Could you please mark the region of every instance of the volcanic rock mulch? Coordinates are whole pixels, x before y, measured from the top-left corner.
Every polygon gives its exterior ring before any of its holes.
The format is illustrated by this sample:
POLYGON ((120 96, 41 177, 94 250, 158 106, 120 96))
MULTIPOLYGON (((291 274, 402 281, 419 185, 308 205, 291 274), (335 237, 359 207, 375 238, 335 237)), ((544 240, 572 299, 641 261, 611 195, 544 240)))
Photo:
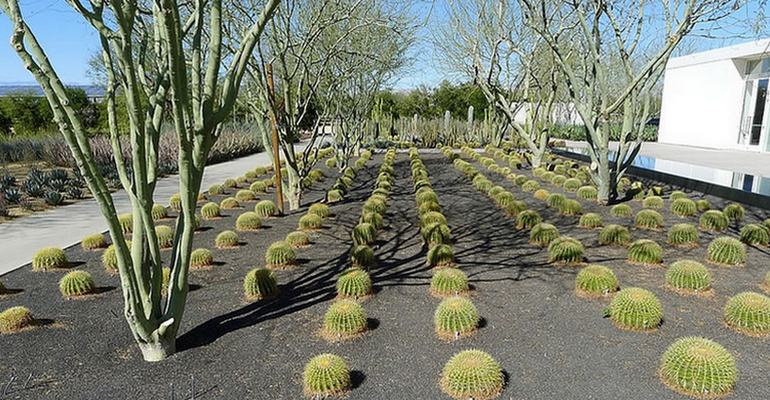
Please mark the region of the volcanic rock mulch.
MULTIPOLYGON (((56 285, 63 272, 33 273, 29 266, 1 277, 7 287, 24 291, 0 299, 0 309, 24 304, 40 319, 50 319, 44 326, 23 333, 0 336, 0 398, 49 399, 158 398, 195 399, 297 399, 302 397, 301 373, 306 360, 319 353, 332 352, 345 358, 353 370, 353 387, 348 399, 443 399, 437 381, 443 364, 457 351, 474 347, 489 352, 504 368, 508 382, 501 399, 681 399, 659 382, 657 371, 660 355, 678 336, 701 335, 718 341, 736 356, 740 375, 734 399, 768 399, 770 388, 765 383, 770 367, 766 340, 736 334, 720 322, 725 299, 741 291, 758 291, 770 257, 765 249, 749 248, 749 259, 744 267, 728 268, 706 265, 713 274, 713 295, 684 297, 664 288, 664 267, 643 267, 625 263, 626 249, 597 245, 598 231, 577 228, 577 217, 561 217, 498 175, 476 165, 489 179, 507 188, 562 232, 584 241, 588 261, 612 267, 624 287, 639 286, 654 291, 664 304, 664 324, 652 333, 620 332, 602 315, 608 301, 577 298, 574 293, 575 267, 559 267, 547 263, 547 251, 528 244, 528 231, 516 231, 514 219, 505 216, 440 154, 422 154, 452 232, 459 266, 468 274, 475 289, 471 297, 484 321, 477 334, 448 344, 434 335, 432 317, 439 300, 428 295, 431 272, 425 264, 426 250, 419 235, 408 158, 400 153, 395 163, 396 176, 386 220, 388 224, 376 243, 377 267, 371 271, 376 294, 362 303, 370 319, 370 331, 353 341, 331 344, 319 337, 322 315, 335 296, 336 275, 348 266, 347 255, 351 245, 350 232, 357 221, 363 201, 371 192, 381 157, 377 156, 356 176, 354 189, 343 203, 331 206, 336 216, 328 221, 325 229, 312 235, 313 245, 297 252, 303 263, 294 270, 277 272, 282 296, 266 302, 248 303, 242 299, 242 277, 252 268, 263 265, 265 248, 294 229, 306 206, 322 198, 333 177, 313 186, 300 211, 266 221, 266 230, 241 234, 245 244, 237 250, 213 250, 219 264, 210 270, 193 272, 191 291, 178 343, 179 353, 165 362, 150 364, 143 362, 124 320, 118 277, 104 273, 99 260, 101 253, 84 253, 78 246, 67 250, 69 258, 91 273, 104 292, 87 300, 62 300, 56 285)), ((703 261, 710 234, 701 233, 701 247, 677 250, 665 244, 665 232, 632 231, 633 239, 653 238, 664 246, 666 265, 682 257, 703 261)), ((234 226, 236 215, 254 207, 252 202, 242 210, 225 211, 228 217, 204 223, 208 229, 196 235, 196 247, 212 248, 216 233, 234 226)), ((597 206, 582 202, 585 211, 602 212, 606 223, 618 222, 631 227, 633 218, 616 219, 597 206)), ((696 218, 682 219, 662 210, 667 226, 677 222, 697 223, 696 218)), ((638 212, 639 202, 628 202, 638 212)))

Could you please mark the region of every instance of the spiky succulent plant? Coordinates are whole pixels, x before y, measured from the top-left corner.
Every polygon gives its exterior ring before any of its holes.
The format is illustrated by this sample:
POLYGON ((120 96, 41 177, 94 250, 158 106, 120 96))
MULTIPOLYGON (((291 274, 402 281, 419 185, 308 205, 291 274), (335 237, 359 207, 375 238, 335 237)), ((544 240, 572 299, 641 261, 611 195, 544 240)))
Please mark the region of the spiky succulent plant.
POLYGON ((240 208, 241 206, 239 201, 233 197, 229 197, 222 200, 219 205, 221 209, 233 209, 240 208))
POLYGON ((70 265, 65 253, 61 248, 49 247, 40 250, 32 257, 32 267, 34 271, 45 271, 53 269, 66 268, 70 265))
POLYGON ((16 306, 7 309, 0 313, 0 334, 6 334, 18 332, 32 326, 34 322, 34 319, 29 309, 21 306, 16 306))
POLYGON ((723 209, 723 213, 727 218, 730 222, 735 223, 742 221, 744 217, 745 213, 743 206, 737 203, 730 203, 723 209))
POLYGON ((766 226, 758 224, 747 224, 741 228, 740 233, 740 240, 745 243, 749 245, 767 246, 770 241, 770 232, 766 226))
POLYGON ((682 217, 687 217, 696 215, 697 211, 697 207, 694 201, 687 198, 679 198, 674 200, 671 204, 671 212, 675 215, 682 217))
POLYGON ((255 193, 251 190, 243 189, 244 190, 240 190, 236 193, 235 198, 240 202, 245 202, 256 201, 257 197, 255 193))
POLYGON ((434 322, 436 333, 440 338, 452 340, 471 334, 476 331, 480 319, 476 308, 472 302, 465 297, 457 296, 453 296, 443 300, 438 306, 434 315, 434 322))
POLYGON ((346 270, 341 273, 337 281, 336 288, 338 296, 345 298, 360 298, 368 296, 372 293, 372 282, 369 274, 365 271, 354 267, 346 270))
POLYGON ((664 205, 664 200, 660 197, 655 195, 651 195, 647 197, 646 196, 642 202, 643 207, 649 209, 662 209, 664 205))
POLYGON ((255 205, 254 212, 256 212, 259 217, 263 218, 267 218, 273 216, 277 214, 278 210, 275 204, 270 200, 262 200, 255 205))
POLYGON ((556 175, 551 179, 551 183, 556 186, 559 187, 563 186, 567 179, 567 177, 563 175, 556 175))
POLYGON ((304 231, 313 231, 321 229, 323 226, 323 218, 315 214, 309 214, 309 213, 302 216, 299 220, 298 224, 298 228, 304 231))
POLYGON ((363 205, 361 209, 365 211, 376 212, 380 214, 384 214, 387 210, 387 205, 384 201, 379 198, 375 197, 370 197, 363 205))
POLYGON ((570 178, 565 180, 562 186, 565 191, 570 192, 575 192, 581 187, 582 183, 579 179, 575 178, 570 178))
POLYGON ((453 356, 445 365, 441 373, 440 385, 443 391, 453 398, 459 400, 478 399, 482 400, 495 398, 501 393, 504 385, 504 375, 500 366, 489 354, 479 350, 465 350, 453 356))
POLYGON ((674 192, 673 190, 669 196, 669 197, 672 201, 680 199, 684 199, 688 198, 688 195, 684 192, 679 190, 675 190, 674 192))
POLYGON ((209 250, 204 248, 195 249, 191 254, 190 259, 190 267, 194 269, 198 269, 210 267, 214 264, 214 260, 212 252, 209 250))
POLYGON ((696 227, 690 224, 682 224, 677 224, 673 225, 669 228, 667 236, 668 238, 668 243, 677 246, 683 247, 698 246, 699 233, 696 227))
POLYGON ((671 264, 668 269, 665 276, 666 282, 673 289, 686 293, 700 293, 709 290, 711 286, 711 276, 707 268, 700 263, 690 260, 680 260, 671 264))
POLYGON ((454 262, 454 253, 452 247, 446 244, 437 244, 430 248, 427 254, 427 264, 432 267, 436 267, 440 268, 447 267, 451 266, 454 262))
POLYGON ((580 203, 576 200, 572 199, 565 199, 561 204, 559 208, 560 212, 564 215, 569 216, 576 216, 582 214, 582 207, 580 203))
POLYGON ((82 239, 81 243, 81 247, 85 250, 95 250, 103 248, 107 246, 106 241, 102 233, 90 235, 82 239))
POLYGON ((151 210, 151 214, 152 218, 154 221, 158 221, 164 219, 168 217, 168 212, 166 207, 160 204, 154 204, 151 210))
POLYGON ((238 247, 240 243, 240 239, 237 233, 231 230, 227 230, 218 234, 215 239, 215 246, 220 249, 233 248, 238 247))
POLYGON ((308 213, 316 215, 322 218, 326 218, 331 216, 331 210, 329 206, 325 204, 321 203, 313 203, 308 209, 308 213))
POLYGON ((542 218, 536 211, 532 210, 526 210, 519 212, 516 218, 516 229, 530 229, 534 226, 542 222, 542 218))
POLYGON ((546 223, 540 223, 533 226, 530 232, 530 243, 540 246, 545 246, 549 245, 552 241, 560 236, 558 229, 554 225, 546 223))
POLYGON ((59 283, 59 290, 63 297, 67 298, 83 296, 93 293, 95 291, 96 287, 93 279, 89 273, 85 271, 76 270, 68 273, 62 277, 59 283))
POLYGON ((583 228, 594 229, 603 226, 603 219, 601 215, 596 213, 586 213, 580 217, 578 225, 583 228))
POLYGON ((703 212, 707 211, 711 209, 711 206, 708 200, 704 199, 700 199, 696 201, 696 206, 699 212, 703 212))
POLYGON ((352 266, 364 269, 368 269, 374 265, 374 253, 371 247, 367 245, 356 245, 351 251, 350 257, 352 266))
POLYGON ((731 392, 736 384, 738 371, 733 356, 723 347, 717 343, 701 337, 684 337, 678 339, 670 345, 661 357, 660 376, 663 383, 676 392, 696 398, 719 398, 731 392))
POLYGON ((210 220, 218 218, 221 216, 220 209, 218 204, 213 202, 209 202, 202 206, 200 211, 201 215, 204 220, 210 220))
POLYGON ((357 302, 353 300, 343 299, 339 299, 331 304, 324 316, 322 334, 327 340, 334 341, 349 339, 363 333, 367 328, 367 317, 364 308, 357 302))
POLYGON ((344 199, 344 195, 342 191, 338 189, 333 189, 329 191, 328 191, 326 196, 327 202, 332 203, 340 202, 344 199))
POLYGON ((439 203, 438 197, 434 191, 429 189, 427 190, 422 190, 416 194, 416 202, 418 206, 424 203, 428 202, 439 203))
POLYGON ((359 245, 364 244, 368 245, 375 242, 377 233, 375 228, 372 224, 366 223, 358 223, 353 229, 351 234, 354 244, 359 245))
POLYGON ((633 210, 629 205, 625 204, 618 204, 614 206, 613 206, 610 211, 611 215, 618 217, 628 217, 632 215, 633 211, 633 210))
POLYGON ((451 232, 450 228, 446 225, 442 224, 431 224, 425 226, 421 228, 421 234, 423 238, 429 245, 442 244, 449 244, 451 236, 451 232))
POLYGON ((561 208, 561 206, 566 199, 567 198, 563 195, 558 193, 552 193, 547 197, 546 201, 549 207, 559 209, 561 208))
POLYGON ((607 311, 609 318, 613 321, 615 325, 622 329, 638 331, 651 330, 657 328, 661 323, 663 314, 661 303, 653 293, 645 289, 633 287, 620 290, 613 298, 607 311))
POLYGON ((340 395, 351 389, 351 382, 350 371, 345 360, 338 356, 331 354, 320 354, 310 359, 306 365, 303 374, 303 387, 305 395, 313 399, 326 398, 340 395))
POLYGON ((155 231, 160 249, 168 249, 173 246, 174 238, 174 231, 171 227, 164 225, 159 225, 155 227, 155 231))
POLYGON ((209 195, 220 195, 224 194, 225 190, 225 189, 222 185, 218 184, 214 184, 210 186, 209 187, 207 191, 209 195))
POLYGON ((465 273, 458 269, 454 268, 443 268, 445 269, 436 270, 431 280, 430 292, 435 296, 441 297, 461 295, 469 290, 469 286, 468 279, 465 273))
POLYGON ((574 263, 578 263, 583 261, 584 252, 584 248, 581 242, 569 236, 561 236, 553 240, 552 240, 548 247, 549 257, 549 262, 574 263))
POLYGON ((368 211, 364 211, 362 215, 359 220, 359 223, 367 223, 372 225, 376 230, 380 230, 385 226, 385 222, 383 217, 379 213, 368 211))
POLYGON ((256 212, 248 211, 240 215, 236 220, 236 230, 241 231, 255 231, 259 230, 262 226, 262 220, 256 212))
POLYGON ((286 235, 285 241, 293 248, 300 248, 308 246, 310 243, 310 238, 308 234, 302 231, 293 231, 286 235))
POLYGON ((708 210, 702 214, 699 220, 699 224, 702 229, 715 232, 720 232, 726 229, 729 225, 729 221, 722 211, 714 210, 708 210))
POLYGON ((425 226, 437 223, 447 225, 447 219, 443 214, 439 212, 434 211, 432 212, 428 212, 424 214, 420 217, 421 222, 421 226, 425 226))
POLYGON ((118 269, 118 264, 116 252, 114 245, 109 245, 103 253, 101 259, 102 265, 107 272, 116 272, 118 269))
POLYGON ((589 297, 599 297, 606 296, 617 291, 619 287, 617 278, 612 270, 603 266, 594 264, 590 264, 582 269, 576 276, 575 287, 576 293, 582 296, 589 297))
POLYGON ((664 224, 662 215, 656 211, 647 209, 639 211, 636 215, 635 220, 635 226, 639 228, 651 230, 657 230, 662 228, 664 224))
POLYGON ((641 239, 634 242, 629 246, 627 258, 628 262, 640 264, 653 265, 657 265, 662 263, 663 254, 663 250, 661 246, 653 240, 645 239, 641 239))
POLYGON ((272 271, 266 268, 255 268, 248 272, 243 281, 244 295, 250 301, 266 299, 275 296, 278 292, 278 287, 275 275, 272 271))
POLYGON ((540 189, 540 185, 538 181, 532 180, 528 180, 521 185, 522 191, 527 192, 533 192, 539 189, 540 189))
POLYGON ((533 193, 533 197, 541 201, 546 201, 551 194, 548 190, 542 189, 538 189, 533 193))
POLYGON ((576 196, 581 199, 588 200, 596 200, 598 196, 598 190, 593 186, 581 186, 576 192, 576 196))
POLYGON ((271 244, 266 251, 265 255, 266 267, 275 269, 286 268, 294 265, 297 263, 296 254, 290 245, 284 241, 278 241, 271 244))
POLYGON ((133 214, 128 213, 118 215, 118 222, 121 227, 121 229, 124 234, 128 234, 132 232, 133 228, 133 214))
POLYGON ((737 331, 748 335, 757 336, 765 336, 770 334, 770 298, 762 294, 751 292, 744 292, 736 295, 729 299, 724 309, 724 320, 726 324, 737 331))
POLYGON ((260 181, 256 181, 249 186, 249 190, 250 190, 255 193, 266 193, 268 188, 266 184, 264 182, 260 181))
POLYGON ((707 260, 714 263, 732 266, 743 264, 746 260, 746 246, 740 241, 728 236, 722 236, 714 239, 709 245, 707 251, 707 260))
POLYGON ((169 208, 170 208, 176 211, 180 211, 182 207, 181 204, 181 197, 179 193, 177 193, 170 196, 169 201, 169 208))

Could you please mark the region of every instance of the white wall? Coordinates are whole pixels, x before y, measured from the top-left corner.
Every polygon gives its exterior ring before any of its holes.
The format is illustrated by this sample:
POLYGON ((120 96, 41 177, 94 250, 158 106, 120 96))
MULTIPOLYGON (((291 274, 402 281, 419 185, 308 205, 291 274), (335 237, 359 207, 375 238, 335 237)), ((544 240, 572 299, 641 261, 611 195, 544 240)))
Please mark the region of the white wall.
POLYGON ((658 141, 664 143, 717 148, 739 148, 738 139, 742 113, 745 84, 742 74, 745 67, 745 60, 722 59, 691 63, 677 63, 678 59, 672 59, 665 72, 658 141))

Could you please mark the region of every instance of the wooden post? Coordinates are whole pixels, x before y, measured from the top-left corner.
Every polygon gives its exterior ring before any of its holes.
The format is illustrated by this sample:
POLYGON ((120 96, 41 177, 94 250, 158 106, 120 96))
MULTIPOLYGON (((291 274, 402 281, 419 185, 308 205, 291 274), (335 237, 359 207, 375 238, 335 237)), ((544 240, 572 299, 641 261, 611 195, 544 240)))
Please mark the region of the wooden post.
POLYGON ((276 197, 276 202, 279 210, 282 214, 284 211, 284 203, 282 189, 282 181, 280 160, 279 141, 277 122, 277 118, 275 114, 275 97, 272 62, 266 65, 266 69, 269 101, 270 103, 270 114, 269 112, 272 128, 272 143, 274 171, 275 175, 276 197))

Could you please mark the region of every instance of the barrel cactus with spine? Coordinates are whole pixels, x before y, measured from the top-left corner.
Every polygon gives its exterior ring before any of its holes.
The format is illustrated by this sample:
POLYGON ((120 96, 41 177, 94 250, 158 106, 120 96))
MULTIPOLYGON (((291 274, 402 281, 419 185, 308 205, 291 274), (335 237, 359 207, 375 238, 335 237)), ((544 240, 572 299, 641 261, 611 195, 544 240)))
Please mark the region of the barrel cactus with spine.
POLYGON ((729 225, 729 221, 722 211, 714 210, 708 210, 702 214, 699 220, 699 226, 703 229, 708 231, 719 232, 724 231, 729 225))
POLYGON ((252 301, 261 300, 273 297, 278 294, 278 287, 276 278, 274 272, 266 268, 255 268, 247 273, 243 281, 244 295, 247 300, 252 301))
POLYGON ((352 231, 351 236, 355 245, 359 245, 364 244, 368 245, 375 242, 377 233, 375 228, 372 224, 366 223, 359 223, 354 227, 352 231))
POLYGON ((300 248, 308 246, 310 243, 310 239, 309 235, 305 232, 301 231, 294 231, 286 235, 285 241, 293 248, 300 248))
POLYGON ((697 211, 697 206, 694 201, 687 198, 680 198, 672 201, 670 209, 673 214, 682 217, 687 217, 696 215, 697 211))
POLYGON ((452 247, 446 244, 437 244, 430 248, 427 254, 427 264, 432 267, 441 268, 449 267, 453 265, 454 261, 454 253, 452 247))
POLYGON ((214 265, 214 260, 212 252, 209 250, 204 248, 200 248, 192 251, 190 258, 190 265, 191 269, 201 269, 209 267, 214 265))
POLYGON ((636 215, 635 220, 635 226, 642 229, 655 230, 661 229, 664 224, 662 215, 656 211, 647 209, 639 211, 636 215))
POLYGON ((770 241, 770 230, 763 225, 757 224, 747 224, 741 228, 740 233, 740 240, 748 245, 767 246, 770 241))
POLYGON ((728 236, 722 236, 714 239, 709 245, 707 251, 707 260, 714 263, 723 265, 732 266, 743 264, 746 260, 746 246, 740 241, 728 236))
POLYGON ((488 354, 479 350, 465 350, 453 356, 445 365, 441 373, 440 385, 443 391, 451 397, 457 400, 479 399, 483 400, 497 398, 502 391, 505 383, 505 378, 499 363, 488 354))
POLYGON ((657 328, 662 321, 663 315, 662 307, 660 302, 654 294, 646 289, 632 287, 620 290, 613 298, 607 311, 607 315, 613 322, 618 327, 625 330, 640 331, 651 330, 657 328))
POLYGON ((582 262, 584 257, 584 247, 580 241, 568 236, 561 236, 553 240, 552 240, 548 247, 549 257, 550 262, 568 263, 569 264, 582 262))
POLYGON ((48 247, 40 250, 32 257, 32 269, 35 271, 46 271, 54 269, 60 269, 69 267, 69 263, 65 253, 62 249, 54 247, 48 247))
POLYGON ((459 296, 454 296, 443 299, 435 311, 434 318, 434 322, 436 333, 440 338, 448 340, 454 340, 474 333, 477 329, 480 318, 477 310, 475 306, 469 299, 459 296))
POLYGON ((658 209, 662 209, 664 205, 664 200, 660 197, 655 195, 651 195, 651 196, 646 197, 642 202, 643 207, 647 209, 652 209, 656 210, 658 209))
POLYGON ((540 223, 533 226, 530 232, 530 243, 543 247, 549 245, 552 241, 560 236, 558 229, 554 225, 546 223, 540 223))
POLYGON ((96 286, 92 277, 88 272, 77 270, 76 271, 72 271, 63 276, 59 282, 59 290, 63 297, 70 298, 84 296, 95 292, 96 286))
POLYGON ((364 308, 357 302, 353 300, 343 299, 339 299, 332 303, 327 310, 324 316, 322 332, 322 336, 328 340, 333 341, 339 341, 352 338, 366 331, 367 327, 367 317, 364 308))
POLYGON ((582 214, 582 207, 580 203, 576 200, 572 199, 566 199, 560 204, 559 210, 563 215, 568 216, 576 216, 582 214))
POLYGON ((581 216, 577 225, 582 228, 593 229, 598 228, 603 226, 603 219, 601 215, 596 213, 586 213, 581 216))
POLYGON ((306 365, 303 374, 303 389, 306 396, 314 399, 338 396, 350 390, 351 386, 351 374, 346 362, 340 357, 329 353, 318 355, 310 359, 306 365))
POLYGON ((296 254, 292 247, 285 241, 281 240, 273 243, 269 246, 265 254, 265 260, 267 268, 275 269, 279 269, 291 267, 297 264, 296 254))
POLYGON ((352 298, 356 299, 366 297, 372 294, 372 283, 370 275, 365 271, 354 267, 346 270, 341 273, 336 284, 337 295, 342 298, 352 298))
POLYGON ((593 186, 581 186, 576 192, 576 196, 581 199, 586 200, 596 200, 598 196, 598 190, 593 186))
POLYGON ((299 219, 298 226, 299 229, 305 231, 315 231, 323 228, 323 218, 316 214, 309 213, 304 215, 299 219))
POLYGON ((606 296, 616 292, 619 288, 618 280, 613 271, 610 269, 601 265, 591 264, 580 270, 576 277, 575 288, 577 294, 584 297, 595 298, 606 296))
POLYGON ((433 295, 438 297, 457 296, 468 292, 469 288, 468 278, 466 274, 460 270, 455 268, 446 268, 444 269, 436 270, 431 280, 430 290, 433 295))
POLYGON ((29 309, 22 306, 15 306, 4 310, 5 311, 0 312, 0 334, 6 334, 15 333, 24 330, 33 326, 35 321, 29 309))
POLYGON ((669 288, 673 289, 680 293, 687 294, 694 294, 706 292, 711 288, 711 275, 705 266, 693 260, 680 260, 671 264, 666 273, 666 282, 669 288))
POLYGON ((634 242, 629 246, 627 258, 630 263, 649 265, 658 265, 662 263, 663 251, 662 247, 659 244, 652 240, 646 239, 641 239, 634 242))
POLYGON ((431 246, 438 244, 449 244, 451 237, 451 230, 447 225, 436 223, 428 225, 421 228, 421 234, 426 243, 427 243, 431 246))
POLYGON ((667 236, 668 242, 669 244, 680 247, 693 247, 698 245, 699 233, 696 227, 690 224, 686 224, 682 223, 673 225, 669 228, 667 236))
POLYGON ((738 372, 734 358, 726 349, 717 343, 701 337, 684 337, 678 339, 668 347, 662 356, 659 374, 663 383, 674 391, 695 398, 720 398, 732 392, 737 381, 738 372))
POLYGON ((730 203, 723 209, 723 213, 731 223, 737 223, 742 221, 745 215, 745 210, 741 204, 735 203, 730 203))
POLYGON ((254 210, 260 218, 268 218, 273 216, 277 214, 278 210, 275 204, 270 200, 261 200, 255 205, 254 210))
POLYGON ((371 268, 374 264, 375 257, 374 256, 374 252, 370 246, 361 244, 363 245, 355 245, 351 251, 350 257, 352 266, 363 269, 367 269, 371 268))
POLYGON ((542 222, 542 217, 536 211, 532 210, 525 210, 517 214, 516 221, 516 228, 521 230, 522 229, 530 229, 536 225, 542 222))
POLYGON ((234 248, 240 246, 240 239, 236 232, 227 230, 218 234, 215 239, 215 247, 222 249, 234 248))
POLYGON ((81 247, 85 250, 90 251, 101 249, 107 247, 106 241, 103 234, 99 233, 97 234, 89 235, 82 239, 81 243, 81 247))
POLYGON ((629 205, 625 204, 618 204, 613 206, 610 210, 611 215, 615 216, 616 217, 628 217, 632 215, 633 214, 633 210, 629 205))
POLYGON ((724 321, 728 326, 741 333, 753 336, 765 336, 770 334, 770 298, 762 294, 751 292, 743 292, 730 298, 724 308, 724 321))

